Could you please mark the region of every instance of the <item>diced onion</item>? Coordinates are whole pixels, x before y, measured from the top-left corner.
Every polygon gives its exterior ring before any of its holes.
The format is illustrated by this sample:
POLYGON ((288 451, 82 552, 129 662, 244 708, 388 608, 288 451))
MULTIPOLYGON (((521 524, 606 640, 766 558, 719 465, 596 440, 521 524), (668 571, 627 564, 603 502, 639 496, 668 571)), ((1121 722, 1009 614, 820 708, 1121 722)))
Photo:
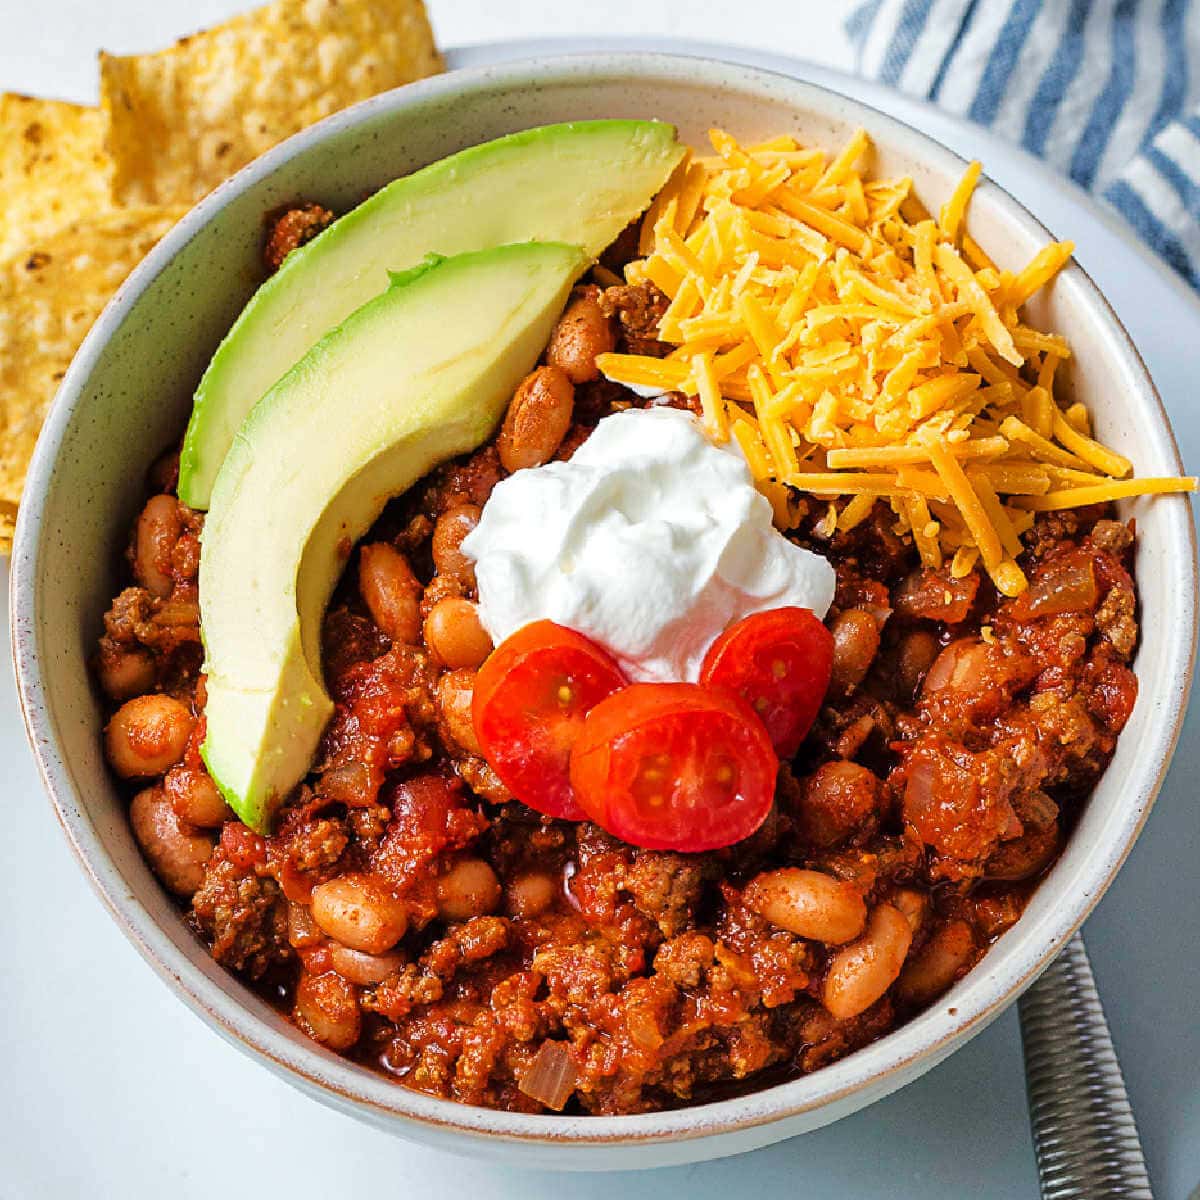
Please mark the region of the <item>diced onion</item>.
POLYGON ((563 1042, 547 1041, 542 1045, 529 1068, 519 1082, 519 1088, 524 1094, 556 1111, 561 1111, 573 1093, 578 1083, 567 1045, 563 1042))
POLYGON ((1084 565, 1074 564, 1065 566, 1060 569, 1050 569, 1045 577, 1032 586, 1025 600, 1029 617, 1040 617, 1078 611, 1090 611, 1095 605, 1098 593, 1093 567, 1089 563, 1084 565))
POLYGON ((935 771, 933 765, 927 762, 918 762, 909 773, 904 798, 904 806, 907 813, 925 814, 931 808, 933 800, 933 788, 935 780, 935 771))

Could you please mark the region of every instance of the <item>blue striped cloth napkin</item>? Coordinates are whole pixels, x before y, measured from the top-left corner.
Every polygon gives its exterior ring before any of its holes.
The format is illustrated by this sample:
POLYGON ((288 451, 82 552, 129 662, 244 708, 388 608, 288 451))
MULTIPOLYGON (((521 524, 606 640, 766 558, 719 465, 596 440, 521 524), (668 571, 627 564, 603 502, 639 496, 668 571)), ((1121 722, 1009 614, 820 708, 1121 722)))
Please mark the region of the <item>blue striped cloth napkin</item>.
POLYGON ((1048 161, 1119 212, 1138 234, 1193 286, 1200 288, 1200 69, 1200 6, 1187 0, 869 0, 851 15, 845 27, 856 49, 859 73, 932 101, 947 110, 985 126, 1048 161))

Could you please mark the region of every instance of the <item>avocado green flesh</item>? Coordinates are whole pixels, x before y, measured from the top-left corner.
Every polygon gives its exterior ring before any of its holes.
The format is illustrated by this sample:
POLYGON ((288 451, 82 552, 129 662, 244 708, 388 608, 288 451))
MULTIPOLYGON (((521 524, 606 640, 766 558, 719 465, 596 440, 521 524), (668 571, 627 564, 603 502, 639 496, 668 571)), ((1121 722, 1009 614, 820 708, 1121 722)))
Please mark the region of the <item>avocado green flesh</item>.
POLYGON ((543 126, 472 147, 391 183, 287 258, 280 270, 258 289, 218 348, 198 388, 181 455, 179 497, 192 508, 208 509, 214 481, 237 431, 260 397, 321 338, 388 285, 388 271, 403 271, 431 252, 449 255, 533 239, 580 246, 589 257, 596 257, 648 204, 684 154, 671 126, 654 121, 603 120, 543 126))
POLYGON ((268 392, 239 430, 217 478, 203 534, 199 581, 207 679, 205 762, 229 803, 247 825, 264 832, 278 803, 307 773, 333 706, 322 684, 319 631, 325 607, 353 545, 373 523, 386 503, 441 462, 478 447, 492 433, 520 379, 533 367, 588 256, 574 246, 526 242, 429 262, 359 310, 319 342, 268 392))

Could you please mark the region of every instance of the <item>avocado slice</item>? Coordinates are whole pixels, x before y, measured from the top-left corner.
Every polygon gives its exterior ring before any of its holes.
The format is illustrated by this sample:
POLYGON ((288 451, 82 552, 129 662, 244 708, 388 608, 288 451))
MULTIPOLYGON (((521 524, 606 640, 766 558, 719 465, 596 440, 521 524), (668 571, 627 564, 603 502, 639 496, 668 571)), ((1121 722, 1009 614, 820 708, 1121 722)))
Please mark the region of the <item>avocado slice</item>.
POLYGON ((590 260, 581 249, 557 243, 524 243, 427 261, 395 278, 392 285, 319 341, 261 400, 240 428, 217 477, 202 537, 199 583, 207 678, 207 731, 201 753, 215 781, 244 823, 266 831, 276 805, 306 774, 333 707, 321 681, 320 628, 325 606, 355 542, 366 532, 387 502, 444 460, 477 448, 495 428, 517 384, 536 362, 576 280, 590 260))
POLYGON ((596 120, 542 126, 469 148, 391 183, 287 258, 280 270, 258 289, 218 348, 198 387, 181 455, 178 496, 193 509, 208 509, 215 477, 241 423, 261 396, 322 336, 387 286, 389 271, 411 267, 431 251, 447 255, 533 239, 579 245, 591 258, 599 254, 649 203, 684 154, 672 126, 649 120, 596 120))

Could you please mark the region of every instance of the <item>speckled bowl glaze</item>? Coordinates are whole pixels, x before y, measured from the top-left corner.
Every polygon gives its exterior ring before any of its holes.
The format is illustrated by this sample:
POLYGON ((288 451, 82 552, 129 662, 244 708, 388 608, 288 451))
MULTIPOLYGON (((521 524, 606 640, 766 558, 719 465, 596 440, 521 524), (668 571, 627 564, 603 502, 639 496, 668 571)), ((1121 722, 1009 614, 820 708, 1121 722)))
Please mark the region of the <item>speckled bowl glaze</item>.
MULTIPOLYGON (((761 71, 692 58, 619 54, 560 58, 454 73, 375 98, 298 135, 243 170, 192 211, 127 281, 88 337, 63 384, 39 444, 19 522, 12 574, 13 641, 20 694, 33 748, 64 829, 102 898, 153 969, 213 1028, 314 1098, 392 1132, 437 1146, 542 1167, 593 1169, 667 1165, 746 1151, 823 1125, 879 1099, 927 1070, 997 1017, 1055 956, 1110 884, 1146 817, 1171 755, 1185 705, 1194 654, 1196 553, 1186 500, 1176 497, 1128 505, 1138 521, 1138 570, 1145 620, 1137 662, 1140 697, 1111 764, 1063 854, 1019 921, 964 980, 921 1016, 876 1043, 808 1077, 721 1102, 631 1117, 595 1118, 520 1115, 461 1106, 410 1091, 321 1050, 211 960, 157 884, 136 848, 100 751, 100 709, 86 668, 149 464, 183 429, 194 385, 214 347, 258 282, 262 213, 301 196, 343 211, 392 178, 470 144, 529 126, 574 118, 654 117, 673 122, 693 145, 716 123, 750 140, 786 131, 833 149, 859 124, 875 139, 879 173, 912 176, 925 203, 936 209, 963 169, 961 159, 883 114, 825 90, 761 71)), ((1085 273, 1072 265, 1036 303, 1033 319, 1068 335, 1076 352, 1068 383, 1093 408, 1101 436, 1131 457, 1142 474, 1175 474, 1181 467, 1166 417, 1147 372, 1118 320, 1085 273)), ((1004 191, 985 182, 971 204, 971 230, 1004 267, 1021 266, 1050 235, 1004 191)))

